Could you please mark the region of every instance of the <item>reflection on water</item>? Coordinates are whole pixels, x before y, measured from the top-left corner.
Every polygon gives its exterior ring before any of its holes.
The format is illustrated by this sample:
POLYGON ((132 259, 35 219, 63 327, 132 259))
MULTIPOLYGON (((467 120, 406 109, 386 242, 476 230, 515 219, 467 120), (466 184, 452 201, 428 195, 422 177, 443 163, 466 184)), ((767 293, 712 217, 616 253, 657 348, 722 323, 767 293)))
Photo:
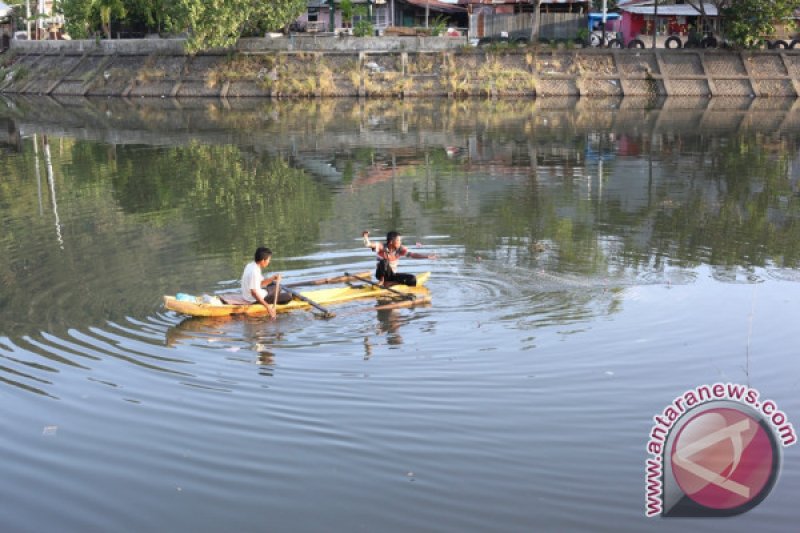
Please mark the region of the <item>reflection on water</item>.
MULTIPOLYGON (((132 530, 255 531, 268 522, 275 530, 370 529, 637 531, 670 526, 643 520, 642 446, 654 415, 679 392, 707 381, 749 382, 780 403, 787 415, 800 414, 793 349, 800 261, 799 112, 796 102, 777 99, 469 100, 160 100, 18 98, 0 101, 0 397, 8 412, 3 425, 10 465, 0 484, 0 498, 12 511, 2 519, 8 531, 111 530, 124 523, 132 530), (269 321, 263 317, 187 318, 161 308, 162 294, 234 291, 255 246, 268 245, 275 253, 271 267, 289 280, 330 277, 374 267, 374 258, 359 242, 364 228, 378 235, 397 228, 412 251, 436 252, 440 259, 403 262, 409 272, 431 271, 432 306, 377 310, 375 301, 348 302, 328 321, 301 310, 269 321)), ((787 528, 800 479, 789 470, 762 506, 726 525, 734 531, 787 528)), ((714 524, 692 521, 692 530, 713 531, 714 524)))

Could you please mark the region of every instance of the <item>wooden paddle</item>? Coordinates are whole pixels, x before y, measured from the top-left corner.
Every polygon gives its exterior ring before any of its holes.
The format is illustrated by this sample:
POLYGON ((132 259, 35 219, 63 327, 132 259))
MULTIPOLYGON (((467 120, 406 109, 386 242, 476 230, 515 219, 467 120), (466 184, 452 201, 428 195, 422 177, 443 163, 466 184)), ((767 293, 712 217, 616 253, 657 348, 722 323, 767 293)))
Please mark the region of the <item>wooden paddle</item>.
MULTIPOLYGON (((284 288, 289 287, 313 286, 318 285, 338 283, 346 282, 351 280, 354 277, 350 275, 346 275, 344 276, 340 276, 307 281, 303 282, 296 282, 284 285, 284 288)), ((370 272, 358 273, 357 276, 369 276, 370 272)))
POLYGON ((335 316, 335 314, 317 303, 304 296, 298 292, 284 286, 284 290, 291 294, 296 299, 303 301, 307 303, 313 307, 319 310, 323 313, 323 318, 331 318, 335 316))
POLYGON ((389 291, 406 299, 411 300, 415 300, 417 299, 415 295, 398 291, 390 287, 386 287, 382 285, 367 278, 345 272, 345 276, 349 276, 372 285, 389 291))
POLYGON ((273 308, 275 311, 275 315, 271 318, 275 319, 277 316, 277 308, 278 298, 280 290, 280 281, 278 280, 275 284, 275 292, 273 304, 273 308))

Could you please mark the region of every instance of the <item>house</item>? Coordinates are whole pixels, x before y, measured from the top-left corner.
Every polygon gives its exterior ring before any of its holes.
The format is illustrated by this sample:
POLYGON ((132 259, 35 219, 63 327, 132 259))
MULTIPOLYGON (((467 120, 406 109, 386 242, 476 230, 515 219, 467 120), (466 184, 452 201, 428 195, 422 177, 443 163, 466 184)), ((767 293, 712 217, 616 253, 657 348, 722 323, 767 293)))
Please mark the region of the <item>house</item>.
MULTIPOLYGON (((495 14, 505 14, 530 13, 534 10, 536 3, 530 0, 458 0, 458 3, 466 7, 469 13, 475 13, 479 12, 495 14)), ((590 0, 542 0, 540 7, 541 13, 566 12, 580 12, 587 13, 590 5, 590 0)))
MULTIPOLYGON (((458 3, 466 8, 469 15, 470 38, 497 37, 507 33, 511 38, 524 39, 530 35, 531 15, 535 9, 536 3, 529 0, 458 0, 458 3)), ((588 13, 591 5, 590 0, 541 0, 540 8, 540 38, 545 40, 566 39, 574 39, 580 28, 585 27, 588 13)))
POLYGON ((0 52, 9 48, 10 40, 12 38, 14 29, 13 24, 13 9, 6 4, 0 1, 0 52))
MULTIPOLYGON (((353 6, 364 6, 369 13, 367 17, 376 29, 381 31, 391 26, 425 27, 438 17, 444 18, 449 26, 456 26, 467 27, 466 9, 456 4, 456 0, 352 0, 353 6)), ((331 0, 308 0, 307 12, 300 17, 294 25, 294 29, 309 32, 332 31, 343 27, 341 0, 334 0, 333 23, 331 28, 331 0)))
POLYGON ((434 19, 444 20, 447 27, 466 28, 468 24, 466 7, 458 5, 455 1, 431 0, 386 0, 392 3, 390 7, 392 26, 419 27, 428 27, 432 24, 434 19))
POLYGON ((715 5, 710 3, 704 3, 705 17, 690 4, 666 2, 659 0, 656 8, 656 0, 620 0, 618 8, 622 15, 621 31, 624 37, 624 43, 637 38, 643 40, 647 38, 652 39, 654 26, 658 36, 667 37, 672 36, 687 37, 693 28, 701 34, 708 32, 717 32, 719 27, 719 14, 715 5))
MULTIPOLYGON (((333 0, 333 21, 331 21, 331 0, 308 0, 306 12, 300 16, 292 26, 294 31, 319 32, 332 32, 345 26, 341 8, 341 0, 333 0)), ((377 29, 387 26, 388 16, 388 0, 350 0, 353 6, 367 11, 367 17, 377 29)), ((353 23, 360 17, 354 17, 353 23)))

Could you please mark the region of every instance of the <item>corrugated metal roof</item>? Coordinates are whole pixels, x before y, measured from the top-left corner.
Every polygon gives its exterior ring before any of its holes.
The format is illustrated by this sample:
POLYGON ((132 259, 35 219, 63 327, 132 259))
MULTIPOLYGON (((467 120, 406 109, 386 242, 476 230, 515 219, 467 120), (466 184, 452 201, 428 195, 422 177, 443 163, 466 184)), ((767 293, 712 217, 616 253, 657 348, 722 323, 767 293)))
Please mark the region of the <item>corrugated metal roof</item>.
MULTIPOLYGON (((698 16, 702 14, 692 6, 688 4, 666 5, 658 4, 658 16, 698 16)), ((631 13, 645 15, 653 15, 655 10, 655 5, 628 5, 619 7, 620 10, 631 13)), ((717 8, 712 4, 704 3, 705 14, 708 16, 718 16, 717 8)))
MULTIPOLYGON (((328 0, 307 0, 307 7, 315 8, 322 7, 329 7, 329 3, 328 0)), ((365 4, 369 3, 369 0, 352 0, 352 4, 365 4)), ((335 4, 338 6, 341 2, 341 0, 335 0, 335 4)))
MULTIPOLYGON (((517 5, 521 4, 528 5, 532 4, 531 0, 458 0, 458 4, 465 5, 469 4, 474 5, 517 5)), ((541 0, 541 4, 582 4, 589 3, 591 0, 541 0)))
POLYGON ((466 11, 466 8, 456 5, 450 3, 446 3, 438 0, 403 0, 405 3, 419 7, 424 8, 426 7, 434 11, 449 13, 462 13, 466 11))
MULTIPOLYGON (((658 15, 664 17, 695 17, 700 16, 700 12, 689 4, 679 4, 663 5, 659 3, 658 8, 658 15)), ((640 4, 632 5, 619 6, 620 10, 639 15, 652 15, 655 10, 655 6, 651 3, 644 5, 640 4)), ((710 17, 714 17, 718 16, 717 7, 713 4, 704 4, 706 13, 710 17)))

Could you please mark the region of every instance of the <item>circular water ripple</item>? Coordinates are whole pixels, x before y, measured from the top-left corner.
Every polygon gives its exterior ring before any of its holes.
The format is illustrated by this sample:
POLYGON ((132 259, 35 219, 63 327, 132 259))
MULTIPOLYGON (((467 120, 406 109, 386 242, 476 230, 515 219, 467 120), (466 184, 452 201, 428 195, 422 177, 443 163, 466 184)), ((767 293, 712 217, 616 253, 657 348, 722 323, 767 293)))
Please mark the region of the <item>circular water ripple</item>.
MULTIPOLYGON (((582 331, 581 323, 616 311, 625 289, 640 284, 684 284, 693 281, 697 273, 680 270, 601 278, 519 267, 493 259, 466 261, 458 248, 445 249, 441 260, 423 260, 404 263, 405 272, 433 271, 427 285, 433 304, 392 310, 376 310, 376 300, 366 299, 331 306, 337 317, 323 320, 313 309, 282 314, 274 321, 265 316, 236 316, 213 318, 190 318, 160 308, 135 316, 116 316, 111 312, 106 323, 74 328, 60 324, 65 318, 55 310, 68 308, 83 289, 63 282, 55 285, 51 302, 53 311, 41 317, 43 332, 15 339, 0 339, 0 375, 7 384, 39 394, 57 396, 52 386, 64 372, 74 373, 103 386, 122 388, 130 374, 107 375, 103 369, 110 364, 120 364, 151 375, 151 379, 169 379, 181 385, 213 392, 230 393, 231 384, 215 376, 229 374, 230 364, 251 366, 264 375, 295 370, 303 372, 339 371, 332 361, 338 357, 368 359, 383 352, 430 344, 439 353, 450 353, 451 338, 486 351, 498 348, 494 337, 509 329, 520 331, 569 325, 568 332, 582 331)), ((313 266, 283 271, 284 279, 305 280, 339 276, 346 272, 366 271, 360 250, 338 250, 334 257, 327 251, 310 258, 313 266)), ((535 346, 535 337, 515 334, 523 350, 535 346)), ((218 291, 230 291, 239 283, 236 279, 219 282, 218 291)), ((45 308, 40 292, 36 294, 32 308, 45 308)), ((128 401, 142 401, 137 395, 126 395, 128 401)), ((413 353, 403 353, 403 357, 418 357, 413 353)))
POLYGON ((636 283, 644 285, 650 284, 659 285, 686 285, 691 284, 697 281, 697 272, 688 270, 668 270, 666 271, 652 271, 639 274, 636 278, 636 283))

